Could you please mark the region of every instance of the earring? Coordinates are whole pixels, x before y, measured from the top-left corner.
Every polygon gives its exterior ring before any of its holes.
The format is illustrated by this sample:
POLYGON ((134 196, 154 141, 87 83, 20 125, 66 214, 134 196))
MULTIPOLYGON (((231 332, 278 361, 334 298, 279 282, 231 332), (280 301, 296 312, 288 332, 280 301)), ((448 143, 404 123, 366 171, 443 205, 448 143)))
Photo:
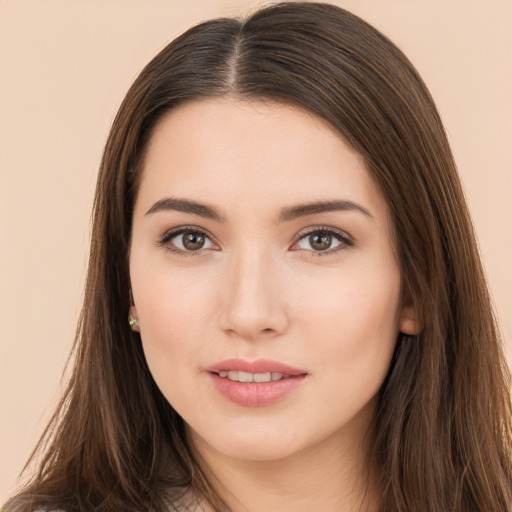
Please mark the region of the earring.
POLYGON ((128 321, 130 328, 134 331, 136 331, 138 327, 138 318, 137 318, 130 312, 128 316, 128 321))

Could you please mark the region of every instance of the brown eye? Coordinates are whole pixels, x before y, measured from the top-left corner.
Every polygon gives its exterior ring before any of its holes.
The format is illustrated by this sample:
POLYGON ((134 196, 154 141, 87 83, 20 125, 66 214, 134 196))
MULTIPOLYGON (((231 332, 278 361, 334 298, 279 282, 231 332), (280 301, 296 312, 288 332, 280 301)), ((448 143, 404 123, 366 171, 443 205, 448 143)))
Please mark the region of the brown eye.
POLYGON ((160 242, 159 245, 167 247, 167 248, 176 252, 187 253, 198 253, 208 249, 214 249, 217 247, 206 233, 198 230, 190 229, 181 229, 172 231, 166 234, 160 242))
POLYGON ((195 251, 203 248, 205 244, 205 236, 199 233, 193 232, 187 232, 182 235, 182 241, 183 247, 187 250, 191 251, 195 251))
POLYGON ((330 248, 332 244, 332 237, 330 234, 323 232, 319 232, 309 235, 309 243, 313 249, 318 251, 322 251, 326 250, 330 248))
POLYGON ((326 254, 330 254, 342 249, 353 246, 353 241, 347 234, 334 228, 325 228, 321 229, 316 229, 302 235, 298 241, 293 247, 294 250, 305 250, 320 255, 324 253, 326 254))

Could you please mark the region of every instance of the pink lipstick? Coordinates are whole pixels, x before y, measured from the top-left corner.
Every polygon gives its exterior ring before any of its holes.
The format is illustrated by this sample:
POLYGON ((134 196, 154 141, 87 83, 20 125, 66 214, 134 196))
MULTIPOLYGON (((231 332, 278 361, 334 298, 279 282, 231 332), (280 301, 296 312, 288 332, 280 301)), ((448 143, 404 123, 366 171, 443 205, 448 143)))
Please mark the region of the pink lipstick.
POLYGON ((282 399, 302 384, 308 372, 276 361, 261 359, 253 361, 248 361, 241 359, 230 359, 215 364, 206 369, 217 391, 229 400, 241 405, 253 407, 270 405, 282 399))

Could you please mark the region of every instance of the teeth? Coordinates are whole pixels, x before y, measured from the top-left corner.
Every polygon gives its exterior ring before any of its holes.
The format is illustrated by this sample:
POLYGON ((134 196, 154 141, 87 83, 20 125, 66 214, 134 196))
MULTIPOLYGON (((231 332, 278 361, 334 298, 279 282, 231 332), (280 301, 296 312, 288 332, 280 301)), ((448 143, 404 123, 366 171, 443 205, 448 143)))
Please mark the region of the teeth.
MULTIPOLYGON (((237 372, 234 373, 238 373, 238 381, 247 383, 249 382, 253 382, 253 380, 254 374, 249 373, 241 371, 237 372)), ((231 378, 231 371, 228 375, 228 378, 232 379, 231 378)))
POLYGON ((277 381, 291 376, 284 374, 275 372, 257 373, 252 373, 241 371, 219 371, 218 375, 223 378, 227 378, 230 380, 245 383, 250 383, 252 382, 261 383, 273 381, 277 381))
POLYGON ((228 373, 227 378, 230 380, 234 380, 239 381, 239 372, 237 371, 228 371, 228 373))
POLYGON ((253 381, 256 382, 267 382, 271 381, 271 373, 269 372, 265 373, 259 373, 253 374, 253 381))

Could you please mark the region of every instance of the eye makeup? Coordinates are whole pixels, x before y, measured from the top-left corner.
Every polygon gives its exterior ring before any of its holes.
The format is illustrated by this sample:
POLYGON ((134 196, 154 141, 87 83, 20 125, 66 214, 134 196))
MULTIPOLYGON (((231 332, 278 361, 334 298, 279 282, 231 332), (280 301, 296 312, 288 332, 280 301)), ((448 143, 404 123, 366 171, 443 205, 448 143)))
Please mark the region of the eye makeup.
MULTIPOLYGON (((354 240, 345 232, 330 226, 311 226, 295 236, 295 240, 290 248, 291 251, 302 251, 309 252, 315 256, 320 256, 329 255, 354 246, 354 240)), ((178 255, 187 256, 199 255, 208 250, 221 250, 219 245, 209 233, 205 229, 194 226, 182 226, 167 230, 157 243, 157 245, 178 255)))

